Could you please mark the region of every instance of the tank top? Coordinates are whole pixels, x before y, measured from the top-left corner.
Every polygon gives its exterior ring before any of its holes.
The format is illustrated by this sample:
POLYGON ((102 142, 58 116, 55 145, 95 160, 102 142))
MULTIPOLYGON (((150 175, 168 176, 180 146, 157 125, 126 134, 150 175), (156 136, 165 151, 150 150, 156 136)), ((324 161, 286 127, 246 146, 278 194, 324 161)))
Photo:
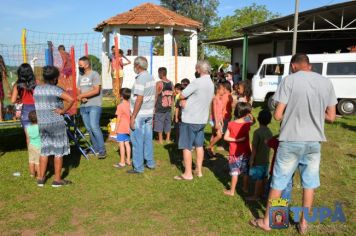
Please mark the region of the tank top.
POLYGON ((22 103, 26 105, 34 105, 33 90, 31 91, 25 90, 24 88, 21 98, 22 103))
POLYGON ((163 86, 162 89, 161 93, 158 95, 157 99, 156 108, 156 112, 161 113, 163 113, 171 111, 172 104, 173 88, 172 82, 170 80, 169 82, 161 81, 163 86))

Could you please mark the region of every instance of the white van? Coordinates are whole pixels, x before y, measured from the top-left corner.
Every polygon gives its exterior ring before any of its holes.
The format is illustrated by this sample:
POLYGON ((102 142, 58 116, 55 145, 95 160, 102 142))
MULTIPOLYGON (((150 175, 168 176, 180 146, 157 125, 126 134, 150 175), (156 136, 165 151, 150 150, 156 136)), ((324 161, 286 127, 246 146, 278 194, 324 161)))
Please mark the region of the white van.
MULTIPOLYGON (((309 54, 308 56, 312 66, 312 70, 330 79, 333 85, 338 100, 337 109, 340 114, 345 115, 355 114, 356 110, 356 53, 337 53, 333 54, 309 54)), ((270 58, 264 60, 252 80, 253 101, 261 102, 266 101, 270 109, 274 110, 274 104, 272 100, 272 96, 276 90, 278 85, 282 79, 290 73, 290 64, 291 56, 282 56, 278 57, 270 58)))

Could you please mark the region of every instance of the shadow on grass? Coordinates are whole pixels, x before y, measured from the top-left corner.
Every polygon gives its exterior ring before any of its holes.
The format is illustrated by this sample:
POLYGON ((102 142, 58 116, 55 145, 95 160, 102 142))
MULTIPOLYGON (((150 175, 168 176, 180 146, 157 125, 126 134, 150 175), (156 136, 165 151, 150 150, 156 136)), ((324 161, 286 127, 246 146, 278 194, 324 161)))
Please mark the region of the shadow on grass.
POLYGON ((171 164, 176 166, 179 171, 184 172, 184 167, 182 162, 183 160, 182 151, 178 149, 177 145, 174 143, 170 143, 172 144, 168 144, 164 145, 164 148, 168 151, 170 162, 171 164))
POLYGON ((356 155, 351 153, 347 153, 346 155, 352 158, 356 158, 356 155))
MULTIPOLYGON (((71 154, 67 156, 63 157, 63 164, 62 168, 65 170, 63 170, 61 178, 66 178, 69 174, 71 169, 77 168, 80 164, 81 158, 81 154, 77 148, 76 146, 71 146, 71 154)), ((46 172, 45 179, 47 179, 51 178, 54 174, 54 156, 50 157, 49 156, 47 170, 46 172)))
POLYGON ((345 129, 356 132, 356 126, 349 125, 345 123, 341 123, 340 121, 342 127, 345 129))
POLYGON ((0 142, 0 153, 2 153, 0 156, 6 154, 4 153, 9 152, 21 149, 25 149, 27 148, 25 134, 22 128, 20 127, 12 127, 14 128, 9 128, 1 129, 0 132, 0 137, 1 135, 0 142))

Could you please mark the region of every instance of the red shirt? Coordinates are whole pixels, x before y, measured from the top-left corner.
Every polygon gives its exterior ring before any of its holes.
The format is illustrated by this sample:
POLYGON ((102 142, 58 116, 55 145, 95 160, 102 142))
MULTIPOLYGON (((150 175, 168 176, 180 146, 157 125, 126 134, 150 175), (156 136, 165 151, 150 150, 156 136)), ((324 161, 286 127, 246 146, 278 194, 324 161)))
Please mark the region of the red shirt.
POLYGON ((275 137, 273 137, 271 138, 267 141, 267 146, 273 149, 274 151, 273 157, 271 162, 270 175, 274 174, 273 173, 273 171, 276 155, 279 144, 279 140, 275 137))
POLYGON ((249 139, 249 134, 251 123, 252 122, 248 122, 238 123, 234 121, 228 123, 228 129, 230 133, 230 137, 233 138, 237 139, 245 137, 247 138, 244 141, 240 142, 229 142, 229 155, 232 156, 239 156, 243 154, 247 156, 251 156, 251 151, 249 139))
POLYGON ((21 100, 22 103, 28 105, 34 105, 33 91, 29 91, 25 89, 24 89, 22 93, 21 100))

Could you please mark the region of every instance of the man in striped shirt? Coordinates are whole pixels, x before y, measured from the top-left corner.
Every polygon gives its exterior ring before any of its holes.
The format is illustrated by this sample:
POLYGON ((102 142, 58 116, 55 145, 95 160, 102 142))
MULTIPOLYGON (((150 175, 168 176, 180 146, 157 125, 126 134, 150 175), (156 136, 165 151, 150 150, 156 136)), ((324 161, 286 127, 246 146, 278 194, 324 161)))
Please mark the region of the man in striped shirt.
POLYGON ((138 56, 134 61, 134 70, 137 75, 132 90, 132 95, 130 100, 131 114, 130 129, 131 127, 131 139, 133 147, 133 169, 128 171, 128 173, 133 174, 144 173, 144 161, 146 161, 146 167, 150 169, 155 169, 155 162, 153 156, 153 143, 152 125, 155 102, 156 83, 152 76, 147 71, 148 63, 146 58, 138 56))

